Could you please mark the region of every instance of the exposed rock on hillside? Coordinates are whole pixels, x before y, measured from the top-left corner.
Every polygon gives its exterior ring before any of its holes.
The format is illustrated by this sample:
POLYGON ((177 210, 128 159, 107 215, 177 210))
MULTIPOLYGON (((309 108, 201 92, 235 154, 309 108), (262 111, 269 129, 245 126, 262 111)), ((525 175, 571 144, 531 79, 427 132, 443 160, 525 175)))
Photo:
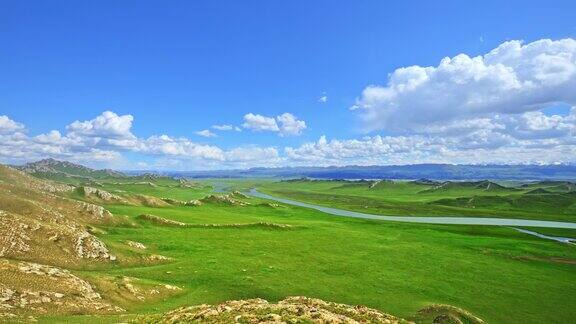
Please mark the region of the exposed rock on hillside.
POLYGON ((199 200, 195 199, 191 200, 182 202, 183 205, 186 206, 201 206, 202 204, 203 203, 199 200))
POLYGON ((169 204, 161 199, 156 197, 144 195, 135 195, 134 198, 136 200, 141 204, 145 206, 152 207, 162 207, 169 206, 169 204))
POLYGON ((188 224, 181 222, 168 219, 153 215, 147 214, 142 214, 138 216, 139 219, 151 222, 155 224, 167 226, 186 227, 188 224))
POLYGON ((249 205, 251 203, 241 201, 241 200, 235 198, 233 194, 212 194, 201 199, 200 201, 204 203, 222 203, 230 205, 241 206, 249 205))
POLYGON ((202 202, 199 200, 194 199, 187 201, 183 201, 170 198, 161 198, 163 201, 167 203, 172 205, 191 206, 198 206, 202 205, 202 202))
POLYGON ((125 177, 125 175, 116 171, 107 169, 101 170, 96 170, 80 165, 65 161, 60 161, 49 158, 20 166, 19 169, 27 173, 33 174, 40 177, 49 177, 56 176, 68 178, 93 179, 112 177, 125 177))
POLYGON ((239 191, 233 191, 231 194, 231 196, 238 198, 249 199, 251 199, 251 197, 239 191))
POLYGON ((255 227, 264 227, 280 229, 290 229, 294 227, 287 224, 281 224, 264 222, 248 223, 215 224, 199 224, 185 223, 173 220, 168 219, 153 215, 147 214, 143 214, 138 216, 139 219, 153 223, 158 225, 169 226, 181 227, 194 228, 232 228, 255 227))
POLYGON ((377 323, 381 324, 406 323, 431 323, 460 324, 464 323, 473 324, 483 324, 484 321, 465 310, 453 306, 435 304, 426 306, 408 320, 396 317, 378 310, 359 305, 355 306, 324 301, 320 299, 301 297, 289 297, 276 303, 270 303, 263 299, 255 299, 228 301, 217 305, 210 305, 204 304, 195 306, 179 308, 161 315, 143 316, 138 318, 135 322, 144 323, 347 323, 351 324, 358 323, 377 323))
POLYGON ((289 297, 277 303, 271 303, 262 299, 255 299, 230 301, 217 305, 203 305, 179 308, 160 316, 139 318, 141 322, 161 323, 181 323, 186 322, 219 323, 335 323, 408 323, 407 321, 365 306, 353 306, 323 301, 323 300, 304 297, 289 297))
POLYGON ((457 307, 449 305, 437 304, 433 304, 425 307, 418 311, 418 314, 413 319, 419 323, 427 323, 431 322, 434 323, 459 324, 463 323, 476 324, 482 324, 484 321, 467 311, 457 307))
POLYGON ((124 198, 104 190, 92 187, 84 186, 78 188, 78 192, 85 197, 95 199, 101 200, 105 202, 112 203, 119 203, 128 204, 129 202, 124 198))
POLYGON ((143 250, 148 248, 143 244, 139 242, 131 241, 127 241, 126 244, 131 247, 143 250))
POLYGON ((61 186, 52 184, 51 182, 37 179, 11 168, 0 166, 0 255, 5 257, 42 262, 60 265, 76 263, 81 259, 110 260, 114 258, 109 252, 104 243, 85 229, 88 224, 101 224, 113 222, 112 215, 103 207, 66 198, 57 194, 63 191, 61 186))
POLYGON ((0 313, 5 315, 27 313, 31 311, 38 313, 69 313, 73 312, 78 313, 113 313, 120 312, 124 310, 103 301, 101 297, 88 282, 72 274, 67 270, 59 268, 35 263, 0 260, 0 271, 2 275, 0 279, 0 313))

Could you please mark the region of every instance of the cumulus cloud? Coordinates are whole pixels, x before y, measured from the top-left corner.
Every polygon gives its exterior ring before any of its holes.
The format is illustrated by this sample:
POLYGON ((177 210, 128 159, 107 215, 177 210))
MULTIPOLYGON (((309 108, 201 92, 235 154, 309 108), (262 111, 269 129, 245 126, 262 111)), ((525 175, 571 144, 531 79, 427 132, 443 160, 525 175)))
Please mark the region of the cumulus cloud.
POLYGON ((167 135, 161 135, 159 136, 152 136, 146 139, 140 140, 141 145, 134 149, 135 151, 149 154, 175 156, 191 158, 195 158, 224 161, 223 151, 219 148, 215 146, 198 144, 186 138, 174 138, 167 135))
POLYGON ((403 133, 418 132, 424 127, 472 119, 493 118, 495 114, 509 115, 537 111, 555 103, 576 104, 576 40, 572 39, 555 40, 544 39, 526 44, 517 40, 505 42, 485 55, 473 57, 463 54, 442 59, 438 66, 423 67, 418 65, 400 68, 391 73, 386 86, 371 85, 365 88, 360 97, 352 108, 360 113, 366 131, 384 130, 403 133))
POLYGON ((200 136, 207 137, 217 137, 217 135, 211 131, 207 129, 199 131, 196 132, 196 134, 200 136))
POLYGON ((251 113, 244 115, 244 120, 243 127, 254 131, 267 131, 276 132, 281 136, 293 136, 300 135, 303 130, 307 127, 305 122, 302 120, 298 120, 297 117, 289 113, 284 113, 274 118, 251 113))
POLYGON ((109 111, 106 111, 92 120, 84 121, 76 121, 67 126, 67 130, 71 136, 83 136, 122 139, 130 138, 134 138, 134 136, 131 132, 133 117, 132 115, 126 115, 120 116, 113 112, 109 111))
POLYGON ((0 116, 0 134, 7 134, 22 131, 24 131, 25 128, 23 124, 14 121, 9 118, 8 117, 8 116, 4 115, 0 116))
MULTIPOLYGON (((131 152, 152 157, 157 161, 154 166, 193 168, 240 166, 244 167, 254 165, 270 166, 279 161, 278 151, 274 148, 270 147, 248 146, 224 150, 216 146, 199 144, 185 137, 178 138, 165 135, 154 135, 147 138, 139 138, 131 133, 133 118, 129 115, 120 116, 113 112, 105 112, 95 118, 87 121, 76 121, 66 127, 67 132, 63 134, 57 130, 34 136, 29 136, 23 133, 24 125, 7 118, 0 118, 3 127, 0 133, 0 160, 10 163, 18 163, 50 157, 95 165, 102 165, 106 166, 115 165, 123 161, 123 152, 131 152)), ((124 163, 124 167, 131 167, 124 163)))
POLYGON ((275 119, 271 117, 262 116, 258 114, 249 113, 244 116, 244 122, 241 127, 255 131, 269 131, 276 132, 280 130, 275 119))
POLYGON ((485 132, 478 132, 461 138, 417 135, 405 136, 381 136, 365 137, 361 139, 340 140, 334 139, 329 141, 324 135, 318 141, 306 143, 298 147, 285 147, 285 155, 293 164, 308 165, 375 165, 437 163, 473 164, 484 163, 501 163, 505 164, 520 163, 548 164, 555 163, 569 163, 574 162, 576 147, 574 141, 553 139, 525 140, 519 140, 507 135, 485 132))
MULTIPOLYGON (((146 155, 153 160, 149 165, 167 168, 196 169, 209 168, 296 165, 363 165, 432 163, 576 163, 576 41, 572 39, 558 40, 541 40, 526 44, 519 41, 505 42, 485 55, 472 57, 463 54, 444 59, 436 66, 428 67, 414 66, 399 68, 391 73, 385 86, 368 86, 352 108, 360 116, 366 131, 383 131, 387 136, 376 135, 355 139, 329 139, 323 136, 316 141, 285 148, 251 146, 247 145, 226 150, 216 146, 196 143, 188 138, 159 135, 141 138, 132 133, 133 116, 107 111, 90 120, 73 122, 62 132, 55 130, 34 136, 28 135, 24 125, 5 116, 0 116, 0 160, 15 163, 46 157, 52 157, 76 161, 121 161, 124 152, 146 155), (543 108, 559 103, 571 109, 553 115, 543 108)), ((307 128, 306 122, 289 113, 273 116, 247 113, 241 127, 257 132, 272 132, 282 136, 298 136, 307 128)), ((202 136, 215 136, 212 130, 223 131, 241 130, 235 125, 215 125, 197 133, 202 136)))
POLYGON ((303 120, 299 120, 293 115, 289 113, 285 113, 276 117, 279 124, 279 131, 281 136, 293 136, 300 135, 303 130, 307 128, 306 124, 303 120))

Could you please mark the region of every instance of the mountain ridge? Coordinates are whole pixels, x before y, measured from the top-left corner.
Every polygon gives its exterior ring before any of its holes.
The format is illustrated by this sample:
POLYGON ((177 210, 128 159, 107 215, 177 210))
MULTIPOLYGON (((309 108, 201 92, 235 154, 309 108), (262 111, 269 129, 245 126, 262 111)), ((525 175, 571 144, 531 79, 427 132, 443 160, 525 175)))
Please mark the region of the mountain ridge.
MULTIPOLYGON (((156 171, 161 174, 174 177, 191 178, 217 178, 250 177, 295 178, 305 177, 323 179, 399 179, 416 180, 421 179, 444 180, 564 180, 576 180, 576 165, 463 165, 441 164, 411 164, 409 165, 367 166, 317 167, 294 167, 260 168, 225 170, 199 171, 156 171)), ((145 171, 128 171, 127 174, 139 174, 145 171)))
POLYGON ((75 178, 96 179, 109 177, 122 178, 127 176, 121 172, 110 169, 102 169, 98 170, 87 167, 83 165, 77 164, 67 161, 56 160, 52 158, 48 158, 18 166, 14 166, 14 168, 39 177, 46 178, 57 176, 75 178))

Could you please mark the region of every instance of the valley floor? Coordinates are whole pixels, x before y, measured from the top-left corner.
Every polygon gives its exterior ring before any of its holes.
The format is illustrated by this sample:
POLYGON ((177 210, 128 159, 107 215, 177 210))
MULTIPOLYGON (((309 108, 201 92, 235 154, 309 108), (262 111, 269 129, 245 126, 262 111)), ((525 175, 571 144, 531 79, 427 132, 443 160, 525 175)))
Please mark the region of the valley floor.
MULTIPOLYGON (((91 284, 105 302, 121 307, 125 312, 94 315, 64 313, 57 315, 49 312, 34 316, 44 322, 113 322, 133 320, 166 312, 183 305, 216 304, 229 300, 260 298, 276 302, 291 296, 306 296, 339 303, 364 305, 400 317, 429 324, 414 314, 432 304, 452 305, 466 310, 490 323, 560 323, 573 321, 576 315, 576 246, 542 239, 507 227, 412 224, 330 216, 318 211, 246 196, 240 193, 209 195, 211 182, 179 185, 152 181, 138 184, 105 183, 100 186, 107 193, 84 189, 68 193, 72 198, 100 203, 122 222, 93 224, 90 231, 114 253, 115 260, 83 266, 70 266, 73 274, 91 284)), ((258 187, 271 192, 290 185, 257 180, 235 180, 226 182, 231 190, 258 187)), ((538 229, 543 234, 576 237, 576 230, 538 229)), ((346 196, 342 196, 337 204, 345 204, 346 196)), ((291 190, 298 191, 302 185, 298 183, 291 190)))

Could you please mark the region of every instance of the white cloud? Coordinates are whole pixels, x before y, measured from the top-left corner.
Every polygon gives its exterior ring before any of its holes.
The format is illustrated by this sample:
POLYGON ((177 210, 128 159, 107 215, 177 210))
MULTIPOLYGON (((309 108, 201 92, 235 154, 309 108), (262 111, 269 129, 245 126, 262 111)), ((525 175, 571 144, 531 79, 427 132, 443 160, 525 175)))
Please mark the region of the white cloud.
POLYGON ((221 125, 213 125, 212 128, 217 130, 224 131, 232 131, 232 130, 240 132, 241 131, 241 127, 225 124, 221 125))
POLYGON ((295 165, 318 165, 322 166, 337 165, 377 165, 435 163, 476 164, 481 163, 502 163, 506 164, 521 163, 547 164, 558 163, 572 163, 576 154, 576 146, 574 142, 555 139, 531 140, 518 140, 503 134, 487 132, 477 132, 461 138, 451 138, 416 135, 408 136, 380 136, 366 137, 362 139, 340 140, 327 140, 324 135, 316 142, 305 143, 299 147, 285 147, 285 155, 295 165))
POLYGON ((437 67, 412 66, 400 68, 391 73, 386 86, 370 86, 365 89, 353 109, 359 111, 366 131, 385 130, 402 133, 418 132, 423 127, 437 126, 448 122, 481 118, 493 118, 495 114, 517 114, 539 110, 555 103, 576 104, 576 39, 566 39, 555 41, 545 39, 526 44, 519 41, 508 41, 482 56, 470 57, 464 53, 451 58, 443 58, 437 67))
POLYGON ((193 142, 186 138, 174 138, 167 135, 161 135, 159 136, 152 136, 146 139, 140 141, 141 145, 135 151, 152 154, 160 155, 177 156, 191 158, 195 158, 224 161, 223 151, 219 148, 215 146, 198 144, 193 142))
POLYGON ((244 116, 244 123, 241 125, 245 128, 255 131, 271 131, 275 132, 279 131, 279 129, 275 119, 271 117, 262 116, 258 114, 249 113, 244 116))
POLYGON ((126 115, 120 116, 113 112, 109 111, 106 111, 92 120, 84 121, 76 121, 67 126, 67 129, 70 135, 75 136, 97 137, 123 139, 135 138, 130 131, 132 126, 133 116, 131 115, 126 115))
POLYGON ((244 115, 244 122, 242 126, 247 129, 250 129, 254 131, 265 131, 278 132, 280 136, 293 136, 301 134, 302 130, 306 129, 306 124, 303 120, 299 120, 293 115, 289 113, 285 113, 274 118, 251 113, 244 115))
POLYGON ((319 104, 320 103, 326 103, 328 100, 328 96, 324 95, 322 96, 318 99, 319 104))
POLYGON ((303 130, 307 128, 306 124, 303 120, 299 120, 293 115, 289 113, 285 113, 276 117, 279 124, 279 131, 281 136, 293 136, 300 135, 303 130))
MULTIPOLYGON (((153 158, 150 167, 193 169, 262 166, 274 166, 281 161, 277 149, 273 147, 245 146, 224 150, 216 146, 196 143, 185 137, 178 138, 165 135, 154 135, 147 138, 139 138, 131 133, 132 117, 120 116, 112 112, 106 112, 89 121, 77 121, 65 128, 69 131, 65 134, 56 130, 30 137, 23 133, 24 125, 15 122, 5 123, 11 127, 4 127, 5 132, 0 133, 0 160, 11 163, 19 163, 48 157, 52 157, 92 165, 102 165, 106 166, 122 164, 125 168, 133 168, 123 157, 123 153, 130 152, 147 156, 153 158)), ((201 131, 201 135, 210 136, 207 132, 201 131)))
POLYGON ((213 125, 212 128, 217 130, 224 131, 229 131, 234 129, 234 126, 230 125, 213 125))
POLYGON ((0 134, 4 134, 13 133, 19 131, 24 131, 25 128, 23 124, 14 121, 4 115, 0 115, 0 134))
POLYGON ((200 136, 207 137, 217 137, 217 135, 209 130, 208 129, 204 129, 206 130, 202 130, 194 133, 200 136))

